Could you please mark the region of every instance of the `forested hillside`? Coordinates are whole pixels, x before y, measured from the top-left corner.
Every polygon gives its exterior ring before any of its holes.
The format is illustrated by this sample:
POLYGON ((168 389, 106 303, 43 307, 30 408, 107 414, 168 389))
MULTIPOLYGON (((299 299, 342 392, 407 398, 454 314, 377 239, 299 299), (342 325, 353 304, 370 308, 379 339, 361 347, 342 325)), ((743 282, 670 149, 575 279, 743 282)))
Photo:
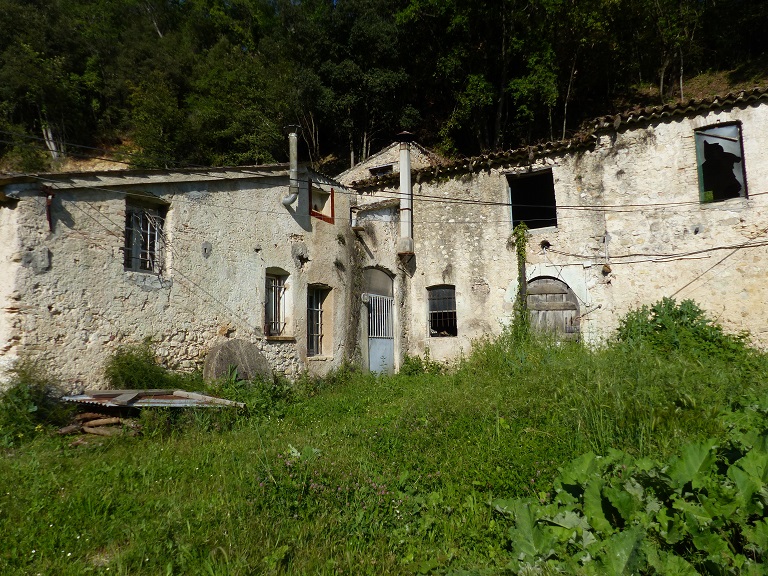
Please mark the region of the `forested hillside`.
POLYGON ((139 166, 244 164, 285 160, 284 125, 301 124, 305 157, 330 174, 345 168, 390 142, 394 134, 404 129, 415 132, 420 141, 447 154, 469 154, 569 136, 584 119, 631 106, 691 97, 766 82, 768 64, 761 35, 768 27, 768 9, 763 1, 745 0, 293 0, 0 0, 0 168, 8 172, 56 169, 61 157, 108 156, 139 166))

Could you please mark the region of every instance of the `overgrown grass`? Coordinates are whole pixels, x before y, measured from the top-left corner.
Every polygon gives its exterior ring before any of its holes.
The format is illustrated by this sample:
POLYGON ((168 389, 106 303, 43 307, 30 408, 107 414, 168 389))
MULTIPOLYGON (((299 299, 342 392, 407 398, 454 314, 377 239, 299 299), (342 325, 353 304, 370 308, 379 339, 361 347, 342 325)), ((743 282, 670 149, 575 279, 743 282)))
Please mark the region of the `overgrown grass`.
POLYGON ((494 512, 489 503, 498 498, 546 498, 561 467, 583 452, 619 449, 633 456, 670 457, 688 443, 725 437, 727 429, 718 415, 744 393, 765 394, 768 378, 765 356, 742 345, 731 354, 699 354, 695 337, 682 347, 664 348, 646 338, 623 338, 600 350, 524 337, 511 331, 497 340, 477 343, 471 355, 443 373, 423 361, 395 377, 375 377, 348 366, 324 379, 303 378, 293 388, 278 380, 249 384, 232 379, 218 383, 212 391, 250 403, 249 414, 231 412, 227 426, 210 425, 225 417, 191 412, 185 422, 166 423, 141 438, 99 439, 71 448, 71 440, 41 435, 21 447, 7 452, 0 470, 0 573, 237 574, 269 573, 320 574, 444 573, 460 569, 504 571, 516 554, 508 538, 511 520, 494 512))

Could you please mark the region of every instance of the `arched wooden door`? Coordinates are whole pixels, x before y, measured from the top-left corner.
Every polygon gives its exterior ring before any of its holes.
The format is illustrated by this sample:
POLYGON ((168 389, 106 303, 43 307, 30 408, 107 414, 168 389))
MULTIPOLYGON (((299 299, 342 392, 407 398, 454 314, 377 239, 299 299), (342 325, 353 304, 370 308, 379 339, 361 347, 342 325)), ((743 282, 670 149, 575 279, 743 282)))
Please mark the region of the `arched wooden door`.
POLYGON ((559 337, 565 339, 578 339, 580 320, 578 298, 565 282, 552 277, 538 277, 529 281, 527 286, 526 299, 532 328, 542 331, 553 332, 559 337))

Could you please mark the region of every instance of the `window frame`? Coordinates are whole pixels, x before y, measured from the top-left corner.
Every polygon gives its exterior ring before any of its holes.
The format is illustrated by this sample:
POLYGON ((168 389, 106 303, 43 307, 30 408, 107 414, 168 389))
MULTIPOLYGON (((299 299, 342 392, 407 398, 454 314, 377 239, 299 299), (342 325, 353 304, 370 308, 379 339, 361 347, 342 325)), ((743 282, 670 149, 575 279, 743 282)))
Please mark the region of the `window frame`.
POLYGON ((558 227, 557 206, 557 198, 555 186, 553 170, 549 167, 528 172, 516 173, 506 173, 507 192, 510 210, 510 220, 513 228, 521 222, 525 223, 529 230, 545 229, 558 227), (524 213, 531 210, 543 212, 546 211, 551 211, 551 217, 539 218, 519 218, 516 216, 514 192, 513 189, 514 183, 528 180, 547 178, 547 195, 549 195, 551 184, 551 205, 543 205, 539 206, 530 204, 517 204, 518 211, 524 206, 524 213), (537 224, 538 220, 546 223, 541 225, 537 224))
POLYGON ((162 274, 164 269, 165 225, 167 213, 167 205, 145 204, 126 201, 123 254, 124 271, 154 274, 162 274))
POLYGON ((699 199, 701 204, 711 204, 739 198, 749 199, 747 178, 744 154, 742 122, 737 120, 733 121, 711 124, 694 129, 694 141, 698 179, 699 199), (734 155, 733 151, 737 146, 740 168, 734 166, 730 169, 735 182, 742 186, 737 196, 728 196, 721 198, 714 198, 714 191, 705 191, 705 171, 704 164, 710 160, 706 158, 704 150, 705 136, 718 141, 710 144, 718 144, 721 151, 720 155, 725 156, 729 154, 734 155), (714 134, 704 135, 708 130, 734 128, 738 134, 737 138, 714 134), (721 140, 731 141, 730 145, 726 144, 728 151, 723 150, 721 140), (741 177, 740 182, 736 176, 737 170, 741 177))
POLYGON ((330 288, 320 285, 309 285, 307 292, 307 356, 311 357, 324 355, 323 345, 325 332, 324 327, 324 320, 325 304, 330 293, 330 288))
POLYGON ((310 182, 309 186, 310 210, 310 215, 325 222, 334 223, 335 213, 335 189, 331 186, 330 191, 326 191, 318 185, 310 182), (322 208, 316 210, 314 207, 317 205, 316 198, 318 203, 322 196, 325 196, 322 202, 322 208))
POLYGON ((274 274, 266 274, 265 279, 265 317, 264 332, 267 337, 277 337, 286 336, 287 321, 286 318, 286 294, 288 275, 274 274))
POLYGON ((455 285, 443 284, 427 287, 428 333, 430 338, 445 337, 454 337, 458 336, 458 321, 456 301, 456 292, 455 285))

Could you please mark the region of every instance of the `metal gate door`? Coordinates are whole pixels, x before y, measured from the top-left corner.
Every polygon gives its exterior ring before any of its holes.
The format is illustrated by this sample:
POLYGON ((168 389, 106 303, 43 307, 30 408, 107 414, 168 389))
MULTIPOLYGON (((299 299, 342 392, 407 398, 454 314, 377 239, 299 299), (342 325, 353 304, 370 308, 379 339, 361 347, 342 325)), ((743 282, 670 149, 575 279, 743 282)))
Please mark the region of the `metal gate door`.
POLYGON ((369 368, 371 372, 390 374, 394 373, 394 337, 392 312, 394 298, 370 293, 368 311, 368 342, 369 368))

